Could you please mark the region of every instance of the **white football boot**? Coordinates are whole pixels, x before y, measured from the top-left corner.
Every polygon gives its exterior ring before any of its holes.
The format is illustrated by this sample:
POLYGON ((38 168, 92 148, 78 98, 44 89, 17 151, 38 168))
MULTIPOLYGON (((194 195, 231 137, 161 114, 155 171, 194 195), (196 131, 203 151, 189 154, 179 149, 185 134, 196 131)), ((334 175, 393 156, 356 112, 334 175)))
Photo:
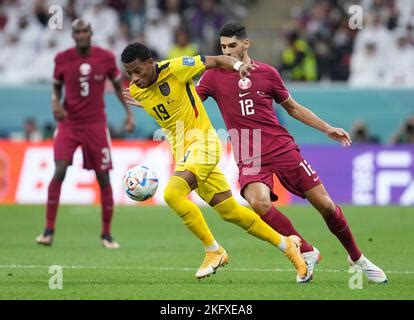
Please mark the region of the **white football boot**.
POLYGON ((36 242, 39 244, 47 246, 51 246, 53 241, 54 230, 46 228, 43 233, 36 238, 36 242))
POLYGON ((307 274, 304 278, 300 278, 298 275, 296 278, 297 283, 308 283, 313 280, 313 275, 314 269, 316 265, 321 259, 322 258, 319 251, 316 247, 313 247, 313 250, 302 254, 304 260, 307 266, 307 274))
POLYGON ((349 256, 348 257, 348 261, 351 266, 355 266, 361 268, 362 272, 366 275, 369 281, 376 283, 386 283, 388 280, 386 275, 383 270, 374 264, 367 258, 363 255, 361 255, 361 256, 357 261, 353 262, 349 256))
POLYGON ((110 234, 106 234, 101 236, 101 242, 103 246, 104 247, 108 249, 119 249, 120 247, 119 243, 114 240, 110 234))

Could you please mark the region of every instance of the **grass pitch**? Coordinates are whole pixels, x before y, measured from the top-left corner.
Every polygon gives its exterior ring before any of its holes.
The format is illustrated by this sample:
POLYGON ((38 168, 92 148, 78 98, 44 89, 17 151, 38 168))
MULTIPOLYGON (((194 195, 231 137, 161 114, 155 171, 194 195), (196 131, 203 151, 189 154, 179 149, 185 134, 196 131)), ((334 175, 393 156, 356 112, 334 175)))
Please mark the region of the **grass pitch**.
POLYGON ((252 237, 234 225, 221 221, 214 211, 206 208, 202 209, 215 237, 229 252, 230 264, 218 271, 216 275, 199 281, 193 277, 204 256, 203 250, 197 239, 182 225, 180 220, 170 209, 162 207, 116 207, 112 232, 114 237, 121 245, 121 249, 113 251, 102 248, 100 244, 100 206, 60 206, 55 239, 52 247, 38 246, 34 238, 42 231, 44 222, 44 206, 0 206, 0 245, 0 299, 138 299, 142 300, 221 299, 251 300, 306 299, 414 299, 414 213, 411 207, 342 207, 359 245, 367 257, 387 272, 389 283, 384 285, 369 284, 364 277, 362 289, 350 290, 346 252, 327 228, 323 220, 312 207, 298 206, 283 209, 304 237, 321 251, 323 258, 316 269, 314 280, 311 284, 297 285, 293 268, 285 257, 270 245, 252 237), (63 290, 49 290, 49 268, 53 265, 63 266, 63 290))

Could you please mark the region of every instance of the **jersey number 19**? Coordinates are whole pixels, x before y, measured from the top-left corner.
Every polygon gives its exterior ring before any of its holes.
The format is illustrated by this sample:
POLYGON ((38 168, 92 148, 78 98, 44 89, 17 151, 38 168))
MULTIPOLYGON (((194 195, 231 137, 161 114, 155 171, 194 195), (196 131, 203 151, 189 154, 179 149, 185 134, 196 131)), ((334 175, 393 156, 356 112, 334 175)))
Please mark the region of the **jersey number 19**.
POLYGON ((163 104, 160 104, 155 107, 153 107, 153 110, 157 116, 160 121, 162 121, 166 120, 170 118, 170 115, 167 110, 163 104))

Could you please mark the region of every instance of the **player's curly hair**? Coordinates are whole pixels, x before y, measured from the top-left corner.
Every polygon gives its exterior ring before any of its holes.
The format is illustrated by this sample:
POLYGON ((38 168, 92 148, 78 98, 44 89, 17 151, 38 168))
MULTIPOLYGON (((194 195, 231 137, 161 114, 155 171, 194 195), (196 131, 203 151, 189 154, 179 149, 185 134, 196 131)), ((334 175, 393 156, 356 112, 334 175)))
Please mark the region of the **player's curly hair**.
POLYGON ((223 25, 219 32, 219 35, 222 36, 227 37, 231 37, 235 36, 237 39, 242 40, 247 38, 247 32, 245 27, 241 24, 237 22, 231 22, 224 25, 223 25))
POLYGON ((137 59, 142 60, 140 61, 145 61, 151 58, 152 58, 151 50, 142 44, 137 42, 135 43, 129 44, 123 51, 121 55, 121 59, 122 63, 130 63, 137 59))

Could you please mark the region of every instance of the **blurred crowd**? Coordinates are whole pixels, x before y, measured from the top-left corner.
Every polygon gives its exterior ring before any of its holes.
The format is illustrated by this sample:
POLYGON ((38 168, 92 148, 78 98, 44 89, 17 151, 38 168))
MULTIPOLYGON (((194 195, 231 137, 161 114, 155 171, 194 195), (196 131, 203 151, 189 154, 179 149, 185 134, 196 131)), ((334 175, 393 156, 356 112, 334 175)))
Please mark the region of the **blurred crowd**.
MULTIPOLYGON (((166 59, 184 55, 207 54, 219 54, 220 50, 217 40, 217 32, 225 22, 245 19, 257 0, 0 0, 0 84, 41 83, 50 83, 54 65, 52 61, 57 52, 75 45, 71 36, 71 22, 80 16, 91 22, 94 33, 93 44, 112 50, 118 59, 121 52, 128 43, 138 41, 150 47, 156 59, 166 59), (56 9, 49 11, 53 5, 63 9, 62 28, 54 29, 50 27, 51 16, 56 13, 56 9)), ((414 0, 304 0, 301 6, 292 8, 289 28, 283 31, 286 43, 277 67, 286 81, 348 81, 350 85, 362 87, 394 85, 400 87, 414 87, 414 0), (362 7, 362 26, 354 28, 349 28, 351 13, 347 10, 352 3, 362 7)), ((414 143, 414 115, 405 120, 390 141, 383 141, 370 134, 367 124, 358 120, 350 129, 354 143, 414 143)), ((24 120, 23 131, 11 133, 11 139, 38 141, 52 137, 54 125, 48 123, 39 129, 34 118, 24 120)), ((115 138, 123 138, 125 133, 112 129, 110 134, 115 138)))
POLYGON ((293 26, 284 32, 287 45, 282 54, 280 69, 286 79, 302 81, 348 81, 353 86, 414 86, 414 0, 361 0, 357 1, 341 0, 306 0, 303 6, 292 8, 292 22, 293 26), (361 9, 362 25, 355 25, 359 14, 354 10, 348 11, 351 4, 358 4, 361 9), (354 27, 350 29, 350 22, 354 27))
POLYGON ((379 137, 371 134, 367 123, 361 120, 355 121, 351 129, 350 133, 353 144, 378 144, 382 143, 399 144, 414 144, 414 114, 405 119, 394 134, 389 141, 381 141, 379 137))
POLYGON ((247 14, 249 7, 254 0, 0 0, 0 78, 0 82, 9 84, 50 82, 53 69, 53 58, 57 52, 74 45, 71 35, 71 22, 80 16, 91 22, 94 33, 93 40, 95 44, 111 50, 119 57, 121 52, 128 43, 135 41, 144 43, 151 48, 155 57, 161 59, 184 55, 194 55, 200 52, 207 54, 217 54, 217 31, 226 21, 243 19, 247 14), (63 27, 54 30, 56 24, 50 28, 49 22, 57 23, 59 19, 50 19, 55 12, 52 5, 56 5, 63 9, 63 27))
MULTIPOLYGON (((371 134, 368 124, 362 120, 355 121, 349 131, 353 144, 389 144, 393 145, 404 144, 414 144, 414 114, 406 118, 388 141, 383 141, 377 136, 371 134)), ((54 123, 46 122, 41 128, 37 123, 36 119, 31 117, 24 120, 22 131, 13 132, 9 135, 9 139, 16 141, 22 141, 39 142, 44 140, 48 140, 53 138, 55 127, 54 123)), ((121 139, 126 138, 126 133, 121 129, 114 128, 110 124, 109 129, 111 138, 116 139, 121 139)), ((148 135, 147 139, 151 139, 153 137, 148 135)))
MULTIPOLYGON (((41 127, 38 123, 35 117, 28 117, 23 121, 22 126, 22 130, 18 131, 13 131, 5 135, 8 139, 15 141, 40 142, 45 140, 49 140, 53 139, 56 127, 54 122, 45 122, 41 127)), ((111 138, 116 139, 121 139, 125 138, 126 134, 125 130, 115 128, 109 125, 108 129, 110 133, 111 138)), ((0 135, 1 138, 1 132, 0 135)))
MULTIPOLYGON (((73 45, 71 34, 71 22, 79 16, 91 21, 94 32, 94 43, 113 51, 118 57, 123 48, 132 41, 142 42, 151 48, 155 57, 159 59, 171 58, 182 55, 215 54, 220 53, 217 41, 217 31, 227 21, 245 19, 255 0, 0 0, 0 84, 50 82, 53 66, 53 58, 57 52, 73 45), (50 17, 56 11, 48 12, 52 5, 59 5, 63 10, 62 29, 53 30, 49 27, 50 17)), ((290 27, 283 32, 286 44, 277 67, 287 81, 348 81, 353 86, 376 86, 381 85, 414 86, 414 0, 304 0, 300 7, 292 7, 290 27), (361 22, 349 10, 350 4, 358 4, 362 10, 361 22), (350 20, 362 23, 350 28, 350 20)))

